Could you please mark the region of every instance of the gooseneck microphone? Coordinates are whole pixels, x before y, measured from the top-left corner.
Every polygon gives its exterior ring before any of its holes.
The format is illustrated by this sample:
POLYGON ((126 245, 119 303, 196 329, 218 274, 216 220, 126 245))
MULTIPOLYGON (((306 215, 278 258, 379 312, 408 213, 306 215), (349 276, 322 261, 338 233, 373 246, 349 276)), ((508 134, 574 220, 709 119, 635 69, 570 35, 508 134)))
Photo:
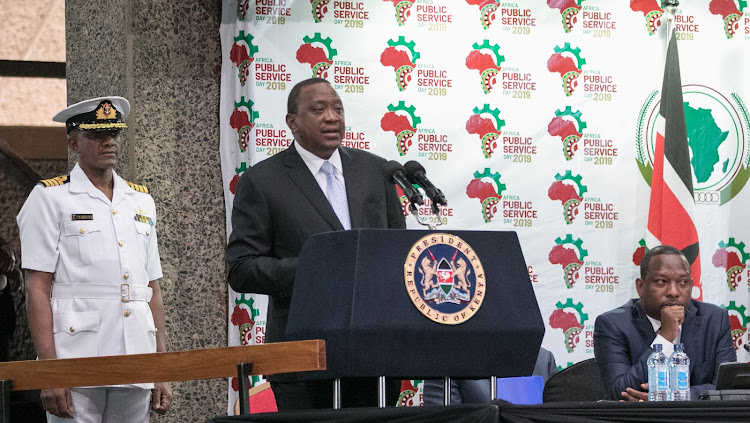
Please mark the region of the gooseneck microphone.
POLYGON ((405 162, 404 167, 408 180, 421 187, 429 199, 436 205, 447 206, 447 201, 442 191, 435 186, 426 176, 426 172, 423 166, 416 161, 411 161, 405 162))
POLYGON ((407 178, 404 167, 398 162, 392 160, 387 162, 383 166, 383 174, 388 181, 397 185, 400 187, 404 194, 411 203, 412 207, 412 211, 417 208, 414 204, 424 205, 424 202, 422 196, 412 185, 407 178))

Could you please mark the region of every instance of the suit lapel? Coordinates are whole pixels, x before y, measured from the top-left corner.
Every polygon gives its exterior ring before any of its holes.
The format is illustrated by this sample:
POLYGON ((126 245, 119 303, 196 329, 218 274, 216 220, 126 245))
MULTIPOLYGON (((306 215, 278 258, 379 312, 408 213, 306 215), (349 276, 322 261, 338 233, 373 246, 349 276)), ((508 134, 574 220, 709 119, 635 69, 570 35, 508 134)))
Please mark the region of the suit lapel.
POLYGON ((656 334, 645 312, 640 305, 640 300, 637 300, 634 304, 632 309, 634 326, 635 326, 642 339, 644 344, 648 347, 650 347, 651 343, 655 338, 656 334))
POLYGON ((362 227, 362 211, 364 210, 363 203, 364 199, 361 193, 360 187, 362 186, 361 173, 352 156, 346 149, 342 148, 338 151, 340 151, 347 194, 349 208, 350 218, 352 229, 362 227))
POLYGON ((291 146, 286 150, 288 153, 284 160, 285 167, 287 166, 290 178, 320 215, 329 224, 333 230, 344 230, 331 206, 317 182, 307 166, 297 152, 295 146, 291 146))
POLYGON ((699 362, 699 357, 696 355, 699 351, 693 351, 691 343, 693 339, 697 339, 697 335, 702 324, 702 318, 697 313, 697 307, 691 302, 690 306, 686 312, 685 319, 682 325, 681 342, 685 346, 685 351, 691 358, 691 367, 694 362, 699 362))

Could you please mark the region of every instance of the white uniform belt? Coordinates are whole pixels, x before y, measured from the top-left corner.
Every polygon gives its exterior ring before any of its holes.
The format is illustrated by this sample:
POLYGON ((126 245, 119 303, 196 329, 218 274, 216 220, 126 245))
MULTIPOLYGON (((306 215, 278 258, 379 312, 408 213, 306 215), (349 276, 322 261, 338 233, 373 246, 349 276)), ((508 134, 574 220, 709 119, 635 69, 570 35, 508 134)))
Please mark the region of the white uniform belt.
POLYGON ((136 286, 128 284, 114 285, 90 284, 53 284, 52 289, 52 298, 107 299, 119 300, 123 302, 136 301, 150 301, 152 294, 152 288, 145 286, 136 286))

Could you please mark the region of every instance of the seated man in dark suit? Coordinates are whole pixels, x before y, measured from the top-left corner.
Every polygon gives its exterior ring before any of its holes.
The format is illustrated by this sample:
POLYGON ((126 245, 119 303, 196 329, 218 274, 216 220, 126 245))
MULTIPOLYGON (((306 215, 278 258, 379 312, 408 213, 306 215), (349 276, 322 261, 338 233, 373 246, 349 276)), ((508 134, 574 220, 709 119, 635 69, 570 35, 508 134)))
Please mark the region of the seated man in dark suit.
MULTIPOLYGON (((265 294, 269 296, 266 342, 284 342, 298 257, 306 240, 317 233, 362 228, 405 228, 405 220, 395 187, 383 177, 383 165, 387 160, 368 152, 341 146, 345 131, 344 107, 339 96, 326 79, 312 78, 299 83, 292 88, 288 99, 286 121, 296 140, 289 148, 255 165, 242 175, 236 189, 231 219, 232 230, 227 247, 228 282, 236 292, 265 294)), ((332 381, 299 381, 297 374, 269 375, 279 410, 318 408, 332 408, 332 381)), ((342 381, 342 406, 377 406, 377 380, 346 380, 342 381)), ((396 404, 399 382, 394 380, 388 403, 396 404)))
POLYGON ((648 401, 647 359, 652 351, 651 345, 661 343, 667 355, 672 354, 674 343, 684 343, 684 350, 690 359, 690 378, 692 399, 698 399, 701 394, 713 388, 718 367, 723 362, 737 361, 731 337, 728 313, 720 307, 691 299, 693 281, 690 274, 690 265, 680 250, 670 246, 660 246, 647 251, 640 264, 640 278, 636 279, 636 288, 640 299, 632 299, 623 306, 600 315, 595 322, 594 341, 594 352, 609 400, 648 401))

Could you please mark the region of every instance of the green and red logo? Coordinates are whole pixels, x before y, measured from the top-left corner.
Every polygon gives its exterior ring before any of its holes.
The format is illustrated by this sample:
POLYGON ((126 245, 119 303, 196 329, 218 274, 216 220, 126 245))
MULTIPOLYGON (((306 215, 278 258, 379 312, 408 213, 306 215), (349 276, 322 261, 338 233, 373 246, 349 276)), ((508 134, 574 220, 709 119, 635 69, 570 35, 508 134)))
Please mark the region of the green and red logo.
POLYGON ((571 106, 567 106, 565 110, 557 110, 554 117, 550 122, 548 126, 548 133, 552 136, 558 136, 561 140, 563 145, 562 149, 565 159, 569 161, 572 160, 578 148, 578 143, 583 135, 583 131, 587 126, 586 122, 581 119, 582 113, 577 110, 573 112, 571 106))
POLYGON ((744 272, 747 267, 747 262, 750 257, 745 251, 745 244, 742 242, 737 243, 734 238, 729 238, 728 242, 721 241, 718 243, 719 249, 716 250, 712 257, 712 264, 716 267, 724 269, 726 274, 726 281, 730 291, 735 291, 742 281, 742 277, 744 272))
POLYGON ((640 239, 639 242, 639 246, 634 252, 632 256, 632 261, 636 266, 640 266, 642 260, 645 254, 649 250, 644 239, 640 239))
POLYGON ((332 42, 331 37, 323 38, 320 33, 314 33, 313 37, 307 36, 303 37, 304 44, 300 46, 296 53, 296 57, 299 63, 305 63, 309 64, 312 70, 312 77, 323 78, 327 78, 327 71, 333 63, 333 58, 338 54, 336 49, 332 47, 332 42))
POLYGON ((743 342, 742 338, 746 332, 748 323, 750 323, 750 318, 746 313, 746 307, 743 305, 737 306, 736 301, 730 301, 729 305, 727 306, 722 305, 721 307, 726 309, 729 315, 730 325, 730 332, 732 337, 735 350, 738 351, 742 348, 743 342))
POLYGON ((739 29, 740 19, 742 17, 744 10, 748 5, 747 0, 711 0, 709 4, 709 10, 712 14, 722 16, 724 31, 727 39, 732 39, 739 29))
POLYGON ((401 188, 397 185, 396 186, 397 194, 404 214, 405 220, 410 214, 410 204, 411 204, 409 200, 401 188))
POLYGON ((238 20, 243 21, 244 21, 245 18, 250 6, 251 5, 250 0, 239 0, 237 3, 237 14, 238 20))
POLYGON ((250 34, 246 34, 244 30, 241 30, 236 37, 233 38, 234 42, 230 51, 230 60, 234 63, 238 70, 238 77, 242 86, 244 86, 250 72, 250 67, 254 60, 254 56, 259 50, 257 46, 253 45, 253 41, 254 37, 250 34))
POLYGON ((661 24, 661 18, 663 15, 663 10, 659 5, 657 0, 630 0, 630 7, 632 11, 642 13, 645 18, 645 25, 650 36, 654 34, 661 24))
POLYGON ((565 303, 558 301, 556 304, 556 308, 550 316, 549 321, 550 327, 562 330, 565 338, 564 342, 568 353, 573 352, 579 342, 579 336, 584 327, 584 323, 588 320, 588 315, 583 312, 583 303, 574 304, 572 298, 567 298, 565 303))
POLYGON ((497 81, 497 76, 500 72, 501 68, 501 64, 505 61, 505 57, 499 53, 500 48, 498 44, 490 44, 489 40, 484 39, 482 44, 476 43, 472 45, 473 49, 466 58, 465 64, 468 69, 475 70, 479 72, 481 80, 481 85, 484 93, 489 94, 497 81))
POLYGON ((560 265, 563 270, 564 276, 564 282, 567 289, 572 289, 579 278, 579 274, 584 262, 585 257, 588 256, 588 252, 583 247, 583 241, 579 238, 573 239, 572 234, 567 234, 565 239, 558 237, 555 241, 555 245, 550 251, 548 257, 551 264, 560 265))
POLYGON ((401 380, 401 388, 398 400, 395 407, 406 407, 421 406, 423 405, 422 394, 423 380, 401 380))
POLYGON ((483 220, 487 223, 491 222, 498 210, 498 204, 502 198, 502 194, 506 189, 506 185, 500 181, 501 175, 496 172, 492 172, 490 168, 485 168, 483 172, 475 171, 473 175, 474 179, 471 180, 466 189, 466 193, 468 197, 477 199, 481 202, 482 214, 483 220))
POLYGON ((325 16, 328 11, 328 4, 330 0, 310 0, 311 6, 311 10, 312 16, 315 22, 318 23, 322 22, 325 16))
POLYGON ((404 26, 411 13, 410 9, 413 5, 413 1, 405 0, 382 0, 385 2, 389 2, 393 3, 395 11, 395 17, 397 22, 399 26, 404 26))
POLYGON ((500 5, 499 0, 465 0, 467 4, 479 7, 480 15, 480 19, 483 29, 489 29, 494 21, 495 19, 495 14, 500 5))
POLYGON ((236 294, 239 296, 235 300, 235 306, 232 311, 231 320, 232 324, 238 328, 240 336, 241 345, 250 345, 254 344, 252 328, 255 324, 255 320, 259 314, 259 310, 253 307, 254 300, 250 295, 240 294, 236 294))
POLYGON ((420 53, 415 48, 416 44, 413 40, 407 41, 404 36, 400 36, 397 40, 392 39, 388 41, 388 47, 381 53, 380 61, 383 66, 389 66, 394 69, 396 77, 396 84, 400 91, 404 91, 411 80, 411 74, 416 66, 416 63, 420 57, 420 53))
MULTIPOLYGON (((693 84, 687 84, 682 87, 688 143, 691 153, 695 204, 722 205, 730 201, 744 188, 750 176, 750 121, 748 110, 741 97, 736 93, 732 93, 728 96, 708 86, 693 84)), ((659 91, 652 91, 643 104, 640 111, 636 131, 636 158, 641 175, 650 186, 653 169, 654 154, 657 132, 656 123, 660 105, 659 91)))
POLYGON ((583 200, 583 196, 587 191, 587 187, 582 184, 582 176, 578 175, 573 175, 569 169, 562 175, 558 173, 555 176, 556 181, 552 183, 548 190, 548 197, 552 200, 560 201, 563 207, 563 214, 567 225, 571 225, 578 214, 578 209, 583 200))
POLYGON ((586 0, 547 0, 547 6, 554 9, 558 9, 561 14, 562 25, 566 33, 571 32, 577 21, 577 15, 582 8, 581 3, 586 0))
POLYGON ((500 110, 496 108, 490 108, 490 104, 484 104, 482 108, 477 107, 473 108, 473 113, 466 123, 465 128, 468 133, 477 135, 479 137, 483 154, 485 158, 491 158, 498 145, 498 140, 501 134, 501 128, 505 125, 505 121, 500 118, 500 110))
POLYGON ((245 100, 245 97, 241 97, 240 101, 234 103, 234 109, 230 117, 230 126, 238 132, 238 143, 240 152, 245 152, 250 141, 251 133, 259 116, 258 112, 253 110, 254 103, 250 100, 245 100))
POLYGON ((381 118, 381 130, 393 132, 396 138, 396 144, 397 150, 400 156, 406 155, 412 144, 412 138, 421 122, 421 118, 416 115, 416 107, 412 105, 408 106, 404 101, 400 101, 397 105, 391 104, 388 107, 388 112, 381 118))
POLYGON ((247 162, 243 161, 242 161, 239 168, 235 168, 235 174, 229 184, 229 189, 232 194, 236 194, 236 187, 239 180, 239 179, 244 172, 247 171, 247 162))
POLYGON ((586 64, 586 60, 581 57, 581 48, 572 48, 570 43, 565 43, 563 47, 557 46, 554 49, 554 54, 551 55, 547 63, 547 69, 551 72, 555 72, 559 73, 562 79, 562 86, 566 96, 572 96, 578 85, 578 78, 581 74, 583 66, 586 64))

